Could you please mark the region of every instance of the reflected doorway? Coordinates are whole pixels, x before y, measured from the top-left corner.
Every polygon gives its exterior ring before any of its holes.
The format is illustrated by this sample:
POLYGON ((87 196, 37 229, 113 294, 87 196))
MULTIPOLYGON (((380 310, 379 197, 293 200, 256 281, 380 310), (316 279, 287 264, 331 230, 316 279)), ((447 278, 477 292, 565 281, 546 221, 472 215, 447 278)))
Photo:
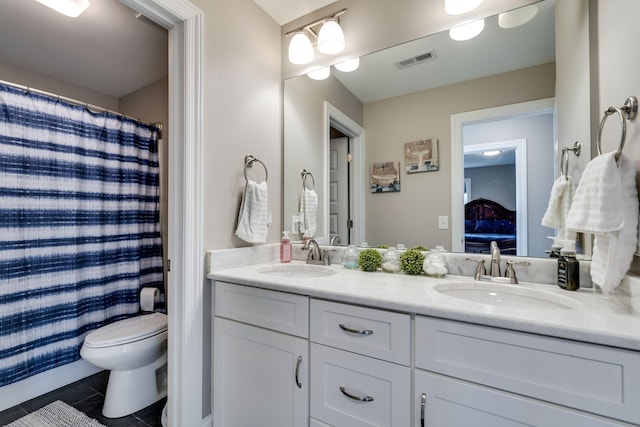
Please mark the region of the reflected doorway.
POLYGON ((351 186, 351 173, 350 169, 351 149, 351 142, 350 138, 339 130, 331 126, 330 128, 329 179, 329 235, 331 243, 338 244, 347 245, 351 243, 351 232, 352 224, 350 208, 351 186))

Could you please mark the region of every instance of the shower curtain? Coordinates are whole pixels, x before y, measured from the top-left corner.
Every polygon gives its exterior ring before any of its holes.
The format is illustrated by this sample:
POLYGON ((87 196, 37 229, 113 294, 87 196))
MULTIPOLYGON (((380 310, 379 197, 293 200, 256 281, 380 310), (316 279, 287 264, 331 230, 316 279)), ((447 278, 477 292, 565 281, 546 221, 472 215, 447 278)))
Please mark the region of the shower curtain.
POLYGON ((84 107, 52 97, 0 83, 0 386, 21 380, 40 372, 77 360, 84 337, 90 330, 137 313, 139 309, 139 291, 146 286, 163 287, 162 249, 159 218, 159 181, 157 128, 108 112, 95 113, 84 107))

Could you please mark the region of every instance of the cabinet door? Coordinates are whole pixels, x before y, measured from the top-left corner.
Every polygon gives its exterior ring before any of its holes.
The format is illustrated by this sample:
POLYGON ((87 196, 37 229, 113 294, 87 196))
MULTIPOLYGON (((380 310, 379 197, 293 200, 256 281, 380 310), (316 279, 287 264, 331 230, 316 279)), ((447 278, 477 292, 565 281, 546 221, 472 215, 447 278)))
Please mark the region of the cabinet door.
POLYGON ((307 426, 309 422, 308 399, 308 341, 303 339, 216 317, 214 320, 213 401, 214 426, 219 427, 242 427, 253 426, 276 427, 294 427, 307 426))
POLYGON ((630 426, 630 424, 612 421, 601 417, 523 397, 436 374, 416 370, 414 399, 415 411, 415 426, 424 427, 538 427, 610 427, 630 426))

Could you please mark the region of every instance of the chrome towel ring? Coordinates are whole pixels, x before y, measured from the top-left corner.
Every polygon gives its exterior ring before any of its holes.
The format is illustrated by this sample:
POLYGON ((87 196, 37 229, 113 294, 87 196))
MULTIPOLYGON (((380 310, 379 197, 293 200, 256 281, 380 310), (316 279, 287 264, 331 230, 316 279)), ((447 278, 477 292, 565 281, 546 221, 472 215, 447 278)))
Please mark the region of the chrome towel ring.
POLYGON ((244 170, 244 176, 246 181, 248 181, 247 172, 247 168, 248 168, 252 167, 255 162, 256 162, 260 163, 263 167, 265 172, 265 177, 264 181, 266 182, 268 179, 268 171, 266 165, 260 160, 252 155, 251 156, 250 154, 245 156, 244 163, 245 161, 244 170))
POLYGON ((311 190, 315 188, 315 181, 313 175, 305 169, 301 169, 301 175, 303 186, 304 189, 308 189, 311 190), (310 177, 312 181, 312 183, 311 187, 307 187, 307 181, 306 181, 308 177, 310 177))
POLYGON ((596 145, 598 155, 602 155, 601 144, 601 140, 602 132, 608 116, 612 115, 616 112, 619 116, 622 129, 621 136, 621 140, 615 155, 616 162, 619 166, 621 154, 623 150, 626 138, 626 120, 634 120, 637 115, 638 109, 638 101, 636 96, 629 96, 625 102, 624 106, 620 107, 609 107, 605 112, 600 124, 596 145))

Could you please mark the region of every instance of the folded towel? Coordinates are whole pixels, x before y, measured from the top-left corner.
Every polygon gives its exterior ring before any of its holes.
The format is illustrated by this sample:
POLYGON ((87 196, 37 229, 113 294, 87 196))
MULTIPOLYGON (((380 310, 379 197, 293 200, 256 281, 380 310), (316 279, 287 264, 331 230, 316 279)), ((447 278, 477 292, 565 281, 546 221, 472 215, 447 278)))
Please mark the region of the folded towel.
POLYGON ((251 180, 247 180, 240 209, 237 227, 235 234, 239 238, 249 243, 264 243, 267 237, 268 207, 268 193, 266 180, 258 184, 251 180))
POLYGON ((619 168, 615 160, 615 153, 608 153, 594 158, 586 167, 576 191, 567 222, 567 228, 581 232, 595 234, 591 266, 592 281, 600 286, 607 292, 616 288, 629 269, 637 246, 639 205, 635 179, 635 168, 627 155, 621 154, 619 168))
POLYGON ((301 196, 300 205, 300 212, 302 213, 304 222, 302 226, 303 230, 303 238, 312 238, 316 232, 317 226, 317 219, 318 197, 316 192, 312 189, 305 188, 301 196))
POLYGON ((554 183, 552 187, 549 203, 546 211, 541 222, 543 226, 557 229, 556 237, 560 240, 576 240, 576 232, 567 229, 566 224, 570 207, 572 203, 575 191, 571 176, 560 176, 554 183))

